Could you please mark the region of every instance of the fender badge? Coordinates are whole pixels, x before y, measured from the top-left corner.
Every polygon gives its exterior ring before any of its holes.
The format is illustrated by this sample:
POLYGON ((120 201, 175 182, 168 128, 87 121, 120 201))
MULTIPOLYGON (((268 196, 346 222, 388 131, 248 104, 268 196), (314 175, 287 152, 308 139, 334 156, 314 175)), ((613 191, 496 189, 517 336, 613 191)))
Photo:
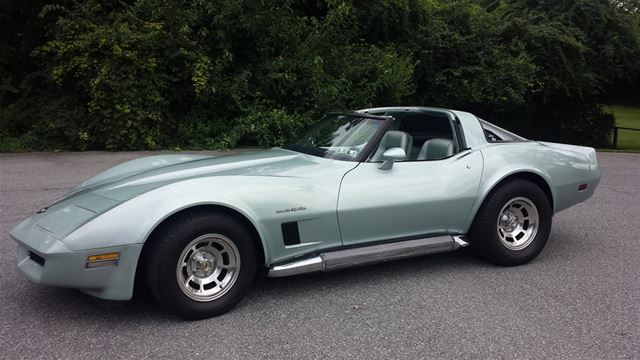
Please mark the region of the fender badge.
POLYGON ((296 208, 289 208, 278 210, 276 210, 276 214, 287 213, 291 212, 304 211, 308 209, 305 207, 298 207, 296 208))

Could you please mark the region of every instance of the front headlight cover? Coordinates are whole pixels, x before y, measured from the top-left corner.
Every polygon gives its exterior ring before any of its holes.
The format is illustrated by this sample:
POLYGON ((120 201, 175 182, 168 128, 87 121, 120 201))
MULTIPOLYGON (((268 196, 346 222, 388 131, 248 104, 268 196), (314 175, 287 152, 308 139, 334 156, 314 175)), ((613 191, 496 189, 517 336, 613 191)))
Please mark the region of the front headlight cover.
POLYGON ((38 226, 47 231, 60 240, 90 220, 98 214, 94 212, 76 205, 70 205, 53 212, 42 219, 37 224, 38 226))

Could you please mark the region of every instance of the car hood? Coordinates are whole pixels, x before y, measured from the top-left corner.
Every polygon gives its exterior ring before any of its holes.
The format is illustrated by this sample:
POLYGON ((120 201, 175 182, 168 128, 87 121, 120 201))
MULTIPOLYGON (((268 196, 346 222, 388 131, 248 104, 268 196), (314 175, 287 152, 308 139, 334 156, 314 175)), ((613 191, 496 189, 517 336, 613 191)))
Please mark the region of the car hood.
POLYGON ((312 178, 327 172, 346 172, 359 163, 326 159, 279 148, 275 148, 270 150, 219 157, 195 155, 161 155, 136 159, 116 166, 86 181, 55 203, 43 209, 11 230, 13 237, 35 239, 34 244, 41 236, 37 229, 43 230, 58 239, 63 239, 69 234, 101 214, 138 195, 170 184, 196 178, 228 176, 246 176, 258 177, 283 177, 312 178))
POLYGON ((70 193, 68 197, 72 197, 88 193, 120 202, 125 201, 135 196, 168 184, 194 178, 215 176, 300 177, 309 177, 314 175, 312 170, 318 170, 336 161, 308 155, 284 149, 275 148, 270 150, 218 157, 195 155, 162 155, 138 159, 118 165, 86 181, 70 193))

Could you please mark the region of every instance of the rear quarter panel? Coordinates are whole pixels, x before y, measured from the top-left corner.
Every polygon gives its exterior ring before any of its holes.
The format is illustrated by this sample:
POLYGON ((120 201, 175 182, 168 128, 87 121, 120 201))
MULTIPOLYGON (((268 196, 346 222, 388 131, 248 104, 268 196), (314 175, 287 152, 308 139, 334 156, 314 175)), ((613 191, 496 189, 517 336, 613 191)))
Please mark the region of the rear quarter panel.
POLYGON ((599 172, 592 168, 586 156, 582 153, 566 148, 554 148, 532 141, 530 142, 522 142, 489 144, 481 150, 484 158, 484 171, 479 192, 480 200, 473 211, 475 214, 490 191, 505 178, 518 173, 534 173, 546 181, 550 188, 553 199, 553 211, 556 213, 589 198, 592 194, 599 180, 599 172), (578 191, 578 186, 584 183, 590 184, 586 191, 578 191))

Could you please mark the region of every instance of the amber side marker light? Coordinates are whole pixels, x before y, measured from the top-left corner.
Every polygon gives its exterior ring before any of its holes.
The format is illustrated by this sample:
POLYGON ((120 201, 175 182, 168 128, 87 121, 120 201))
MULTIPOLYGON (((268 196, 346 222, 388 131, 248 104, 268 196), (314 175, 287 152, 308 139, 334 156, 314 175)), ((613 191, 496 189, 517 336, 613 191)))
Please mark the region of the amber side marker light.
POLYGON ((113 252, 114 253, 109 253, 92 255, 88 256, 87 259, 86 268, 110 267, 117 266, 119 259, 119 253, 113 252))

